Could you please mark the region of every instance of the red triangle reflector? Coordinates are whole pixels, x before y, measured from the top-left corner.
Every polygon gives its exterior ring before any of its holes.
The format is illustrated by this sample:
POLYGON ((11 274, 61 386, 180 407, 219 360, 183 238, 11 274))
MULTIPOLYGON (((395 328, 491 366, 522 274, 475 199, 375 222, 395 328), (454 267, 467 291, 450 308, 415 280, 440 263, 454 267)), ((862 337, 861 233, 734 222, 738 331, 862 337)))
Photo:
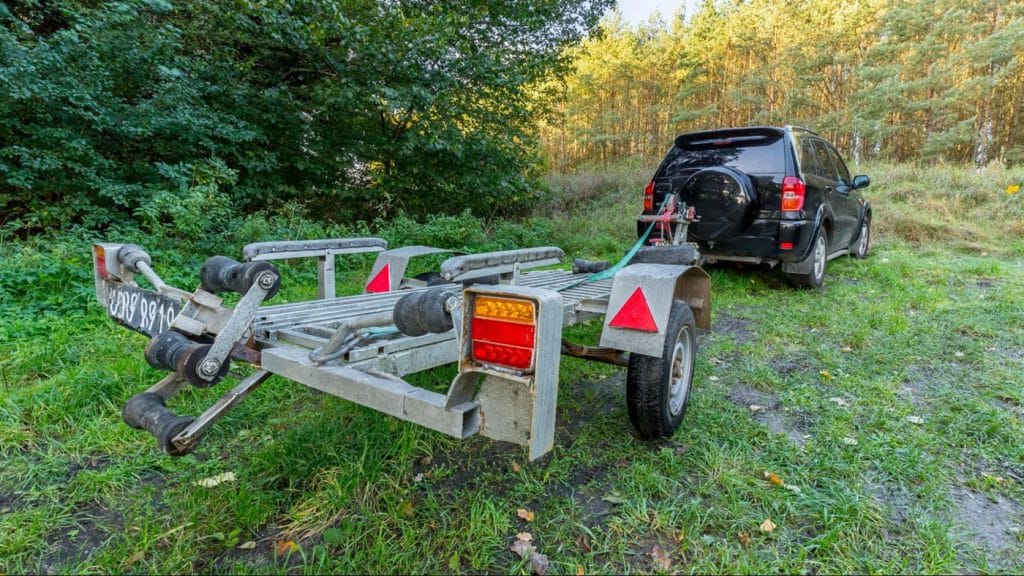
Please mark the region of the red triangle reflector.
POLYGON ((652 315, 646 298, 641 288, 638 286, 609 323, 612 327, 650 332, 657 332, 658 328, 652 315))
POLYGON ((390 268, 390 263, 387 263, 378 273, 366 286, 365 291, 372 293, 381 293, 391 291, 390 268))

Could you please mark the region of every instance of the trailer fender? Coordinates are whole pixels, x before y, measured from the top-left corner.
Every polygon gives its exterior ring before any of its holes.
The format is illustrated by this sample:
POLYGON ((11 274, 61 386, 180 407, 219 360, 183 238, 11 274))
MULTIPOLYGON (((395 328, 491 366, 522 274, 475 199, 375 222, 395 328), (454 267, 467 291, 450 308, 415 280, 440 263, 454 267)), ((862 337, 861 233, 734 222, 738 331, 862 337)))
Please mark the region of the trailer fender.
POLYGON ((656 264, 634 264, 624 268, 615 275, 599 346, 640 354, 657 357, 662 355, 673 300, 685 300, 691 308, 698 327, 709 329, 711 324, 710 276, 700 267, 656 264))
POLYGON ((474 285, 463 290, 459 373, 449 389, 446 408, 474 401, 479 404, 479 433, 493 439, 529 446, 529 460, 536 460, 553 449, 563 313, 561 296, 555 291, 535 287, 474 285))

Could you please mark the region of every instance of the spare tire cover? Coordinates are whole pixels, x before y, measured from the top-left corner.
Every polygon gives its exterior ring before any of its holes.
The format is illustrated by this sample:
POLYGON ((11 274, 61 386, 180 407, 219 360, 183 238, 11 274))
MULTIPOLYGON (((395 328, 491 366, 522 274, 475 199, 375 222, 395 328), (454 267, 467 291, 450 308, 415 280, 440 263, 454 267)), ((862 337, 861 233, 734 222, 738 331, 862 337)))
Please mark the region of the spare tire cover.
POLYGON ((700 170, 691 175, 682 185, 679 190, 680 198, 689 206, 694 207, 698 220, 692 223, 689 228, 690 234, 699 240, 710 242, 718 242, 727 240, 735 236, 751 222, 757 200, 755 189, 749 176, 741 171, 728 167, 708 167, 700 170))

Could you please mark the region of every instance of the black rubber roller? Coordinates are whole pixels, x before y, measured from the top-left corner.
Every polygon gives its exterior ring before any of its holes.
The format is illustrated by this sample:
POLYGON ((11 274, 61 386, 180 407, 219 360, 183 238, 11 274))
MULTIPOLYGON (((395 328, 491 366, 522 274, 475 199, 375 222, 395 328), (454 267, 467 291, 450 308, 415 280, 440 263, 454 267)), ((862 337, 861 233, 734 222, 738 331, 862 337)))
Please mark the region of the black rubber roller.
POLYGON ((201 287, 206 291, 215 293, 228 292, 235 292, 244 295, 258 280, 263 273, 271 271, 274 275, 274 284, 268 288, 268 293, 265 299, 270 299, 277 293, 280 287, 280 275, 275 266, 268 262, 254 262, 242 263, 224 256, 215 256, 208 259, 203 265, 200 271, 200 277, 201 287))
POLYGON ((219 382, 227 373, 230 367, 230 360, 226 360, 219 368, 214 377, 209 380, 200 377, 199 372, 203 362, 210 350, 210 345, 194 342, 183 334, 172 330, 168 330, 158 334, 151 339, 145 350, 145 358, 149 364, 155 368, 178 373, 193 385, 202 388, 211 386, 219 382))
POLYGON ((191 450, 180 450, 170 441, 178 434, 191 424, 195 420, 190 417, 176 415, 166 407, 163 398, 157 394, 149 392, 144 392, 131 397, 122 410, 122 417, 126 424, 134 428, 145 430, 155 437, 159 447, 170 455, 179 456, 186 454, 191 450))
POLYGON ((446 307, 446 301, 456 293, 450 288, 434 287, 422 293, 418 303, 418 309, 420 322, 430 333, 443 333, 453 329, 453 321, 450 313, 446 307))
POLYGON ((429 333, 443 333, 452 329, 453 323, 450 313, 445 306, 448 299, 457 293, 453 288, 436 287, 423 291, 412 292, 399 299, 394 310, 394 321, 396 326, 401 333, 410 336, 419 336, 429 333))
POLYGON ((393 320, 399 332, 407 336, 421 336, 428 333, 427 327, 420 322, 419 305, 421 296, 425 292, 415 291, 407 294, 401 297, 396 304, 393 313, 393 320))
POLYGON ((117 257, 122 266, 123 266, 131 272, 136 273, 140 272, 137 264, 143 263, 151 267, 151 259, 144 249, 137 245, 131 244, 127 244, 120 247, 117 252, 117 257))
POLYGON ((609 269, 611 265, 608 261, 589 261, 582 259, 575 259, 573 263, 573 268, 572 270, 574 274, 581 274, 586 273, 593 274, 601 272, 609 269))

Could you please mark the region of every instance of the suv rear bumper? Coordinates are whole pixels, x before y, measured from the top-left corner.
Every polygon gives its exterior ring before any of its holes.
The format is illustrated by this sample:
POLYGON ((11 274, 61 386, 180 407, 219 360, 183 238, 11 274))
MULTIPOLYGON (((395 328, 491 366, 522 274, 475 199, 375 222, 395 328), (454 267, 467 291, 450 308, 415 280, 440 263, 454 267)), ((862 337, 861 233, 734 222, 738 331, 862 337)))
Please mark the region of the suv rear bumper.
MULTIPOLYGON (((810 252, 812 242, 816 228, 816 220, 797 220, 757 219, 752 222, 741 235, 724 242, 717 242, 713 245, 690 236, 688 241, 697 243, 702 254, 709 258, 720 260, 732 260, 748 262, 761 262, 774 264, 779 262, 792 263, 804 260, 810 252), (786 244, 792 244, 790 249, 781 249, 786 244)), ((646 229, 647 223, 637 221, 637 232, 639 237, 646 229)))

